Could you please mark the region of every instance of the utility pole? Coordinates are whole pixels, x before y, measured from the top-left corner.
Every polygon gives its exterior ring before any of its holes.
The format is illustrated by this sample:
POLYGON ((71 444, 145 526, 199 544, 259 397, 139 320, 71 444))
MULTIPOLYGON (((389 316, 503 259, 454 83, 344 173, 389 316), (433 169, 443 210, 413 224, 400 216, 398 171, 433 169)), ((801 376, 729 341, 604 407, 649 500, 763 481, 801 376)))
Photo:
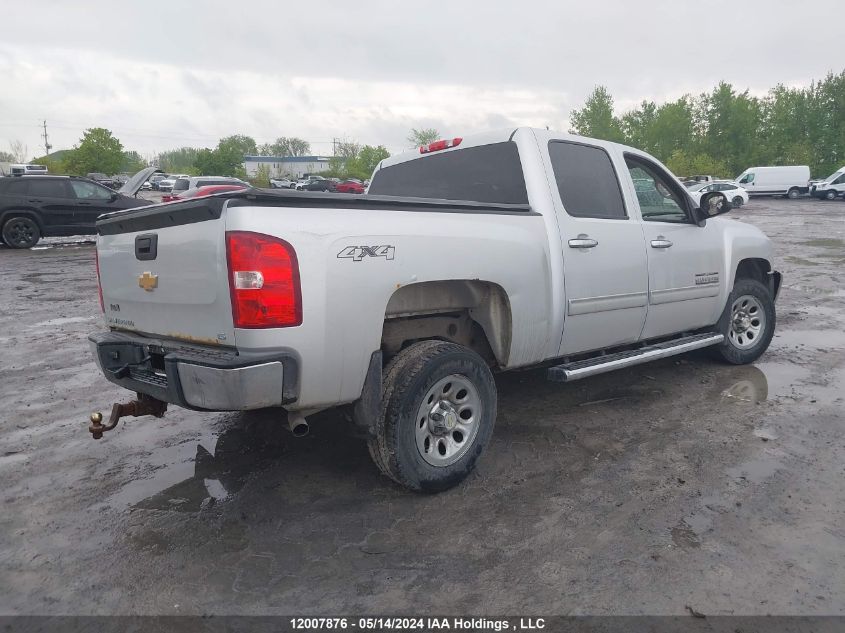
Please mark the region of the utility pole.
POLYGON ((45 155, 49 155, 52 145, 49 144, 47 131, 46 120, 43 120, 43 131, 42 136, 44 140, 45 155))
POLYGON ((337 155, 337 139, 338 138, 334 137, 332 142, 333 146, 333 150, 332 155, 335 156, 337 155))

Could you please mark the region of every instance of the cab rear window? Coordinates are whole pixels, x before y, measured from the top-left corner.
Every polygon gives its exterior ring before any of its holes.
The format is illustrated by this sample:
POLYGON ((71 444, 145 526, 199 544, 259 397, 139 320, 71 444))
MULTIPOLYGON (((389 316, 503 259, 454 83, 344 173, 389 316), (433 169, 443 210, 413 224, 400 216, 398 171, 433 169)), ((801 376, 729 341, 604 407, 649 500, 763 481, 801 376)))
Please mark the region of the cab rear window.
POLYGON ((527 204, 528 200, 523 172, 516 144, 512 142, 502 142, 430 155, 383 168, 375 172, 368 194, 403 196, 511 204, 527 204))

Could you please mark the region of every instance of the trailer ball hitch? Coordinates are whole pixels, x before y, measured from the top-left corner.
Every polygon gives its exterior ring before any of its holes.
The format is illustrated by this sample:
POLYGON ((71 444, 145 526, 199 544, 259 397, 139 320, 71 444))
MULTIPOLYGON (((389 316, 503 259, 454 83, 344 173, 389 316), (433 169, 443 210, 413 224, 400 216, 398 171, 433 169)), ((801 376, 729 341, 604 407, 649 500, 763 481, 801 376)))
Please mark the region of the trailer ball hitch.
POLYGON ((167 403, 145 394, 139 394, 137 399, 124 404, 114 403, 108 423, 102 424, 103 416, 101 412, 95 412, 90 415, 90 424, 88 429, 94 439, 101 439, 104 433, 115 428, 120 418, 130 416, 136 417, 146 415, 162 418, 167 408, 167 403))

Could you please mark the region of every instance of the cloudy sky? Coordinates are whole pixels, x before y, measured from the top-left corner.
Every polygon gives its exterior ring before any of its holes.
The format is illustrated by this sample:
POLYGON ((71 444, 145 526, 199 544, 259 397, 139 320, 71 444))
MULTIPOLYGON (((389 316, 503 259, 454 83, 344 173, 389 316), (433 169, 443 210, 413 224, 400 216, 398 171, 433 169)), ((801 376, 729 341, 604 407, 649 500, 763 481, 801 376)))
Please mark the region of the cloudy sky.
POLYGON ((22 140, 33 155, 44 154, 39 124, 46 119, 53 149, 71 148, 86 127, 109 127, 127 147, 145 155, 180 146, 213 146, 219 137, 240 132, 267 143, 279 136, 299 136, 311 142, 314 153, 328 153, 335 137, 402 150, 410 127, 436 127, 445 137, 497 127, 528 125, 567 130, 570 110, 579 107, 596 83, 608 86, 621 112, 645 99, 663 100, 708 90, 722 79, 761 95, 775 84, 802 85, 844 67, 845 47, 841 27, 826 32, 818 25, 840 23, 842 0, 558 0, 376 0, 300 2, 265 1, 139 2, 41 0, 33 2, 0 1, 0 149, 8 149, 10 140, 22 140))

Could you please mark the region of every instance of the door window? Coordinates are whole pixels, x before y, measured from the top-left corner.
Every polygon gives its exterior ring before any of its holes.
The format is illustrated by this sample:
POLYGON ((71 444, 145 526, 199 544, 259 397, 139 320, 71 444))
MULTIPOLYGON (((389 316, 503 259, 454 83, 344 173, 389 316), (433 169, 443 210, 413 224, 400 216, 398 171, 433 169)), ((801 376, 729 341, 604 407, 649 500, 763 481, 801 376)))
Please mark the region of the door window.
POLYGON ((67 195, 64 182, 60 180, 48 179, 32 179, 28 184, 28 195, 33 196, 60 198, 65 198, 67 195))
POLYGON ((754 180, 754 173, 748 173, 740 180, 739 181, 740 184, 749 184, 753 182, 754 180))
POLYGON ((628 219, 618 178, 610 158, 604 149, 572 142, 552 141, 549 144, 549 154, 561 200, 566 211, 570 216, 592 218, 619 219, 628 219))
POLYGON ((683 223, 690 222, 685 198, 674 181, 666 174, 656 166, 642 159, 626 155, 625 160, 630 174, 633 181, 643 220, 648 221, 683 223))
POLYGON ((113 192, 104 187, 91 182, 80 180, 71 180, 71 184, 75 195, 78 199, 89 200, 98 200, 109 199, 113 192))
POLYGON ((831 185, 845 184, 845 173, 843 173, 837 178, 831 182, 831 185))

